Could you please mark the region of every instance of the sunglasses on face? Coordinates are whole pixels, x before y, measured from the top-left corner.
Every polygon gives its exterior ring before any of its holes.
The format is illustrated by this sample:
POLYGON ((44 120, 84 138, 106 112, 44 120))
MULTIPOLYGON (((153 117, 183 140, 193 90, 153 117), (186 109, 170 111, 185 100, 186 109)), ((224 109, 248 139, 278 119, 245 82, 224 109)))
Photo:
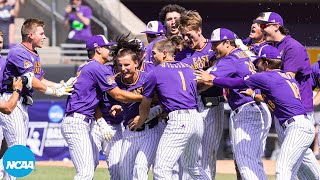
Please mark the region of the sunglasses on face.
POLYGON ((264 29, 270 26, 271 25, 273 24, 269 23, 266 23, 268 24, 259 24, 260 28, 263 29, 264 29))

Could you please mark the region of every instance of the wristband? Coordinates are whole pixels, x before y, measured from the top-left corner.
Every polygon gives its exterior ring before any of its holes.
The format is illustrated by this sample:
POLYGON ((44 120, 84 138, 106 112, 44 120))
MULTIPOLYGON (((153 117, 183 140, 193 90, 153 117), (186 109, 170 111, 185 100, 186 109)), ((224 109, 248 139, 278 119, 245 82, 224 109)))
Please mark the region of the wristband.
POLYGON ((19 95, 20 97, 21 95, 21 90, 19 89, 14 89, 13 91, 18 93, 19 95))
POLYGON ((49 87, 48 86, 44 94, 49 95, 54 95, 55 91, 53 88, 49 87))

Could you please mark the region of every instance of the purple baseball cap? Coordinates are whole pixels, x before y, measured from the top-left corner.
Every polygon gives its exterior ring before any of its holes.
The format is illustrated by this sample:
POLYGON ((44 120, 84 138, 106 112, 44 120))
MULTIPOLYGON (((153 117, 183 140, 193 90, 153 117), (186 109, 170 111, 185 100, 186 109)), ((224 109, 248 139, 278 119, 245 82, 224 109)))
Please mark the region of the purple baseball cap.
POLYGON ((95 49, 97 47, 110 46, 116 44, 116 42, 108 42, 108 41, 104 35, 97 35, 93 36, 87 40, 86 45, 86 49, 89 51, 95 49))
POLYGON ((217 42, 225 40, 231 40, 238 39, 237 35, 233 32, 225 28, 218 28, 214 30, 211 35, 211 39, 207 41, 210 42, 217 42))
POLYGON ((274 12, 264 12, 264 16, 261 20, 257 20, 255 21, 259 24, 266 23, 278 23, 282 26, 284 25, 283 22, 283 21, 282 17, 278 14, 274 12))
POLYGON ((147 26, 147 30, 140 33, 153 34, 166 34, 166 30, 162 23, 159 21, 151 21, 149 22, 148 22, 147 26))
POLYGON ((257 56, 253 56, 258 59, 261 58, 276 59, 281 60, 281 55, 278 49, 270 45, 266 45, 262 47, 261 48, 258 53, 257 56))

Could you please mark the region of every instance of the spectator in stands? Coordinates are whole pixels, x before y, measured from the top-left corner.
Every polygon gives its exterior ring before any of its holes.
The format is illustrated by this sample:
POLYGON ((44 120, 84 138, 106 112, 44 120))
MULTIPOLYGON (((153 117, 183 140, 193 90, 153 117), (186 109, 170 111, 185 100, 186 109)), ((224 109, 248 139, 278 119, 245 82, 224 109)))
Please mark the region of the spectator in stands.
POLYGON ((3 48, 6 49, 7 49, 15 43, 14 38, 14 20, 16 16, 17 18, 20 8, 21 4, 25 1, 21 0, 16 0, 14 4, 13 5, 7 4, 7 0, 0 0, 0 28, 3 32, 4 36, 3 37, 3 48))
POLYGON ((82 5, 82 0, 70 0, 70 4, 66 7, 65 12, 65 16, 64 23, 65 27, 69 28, 69 31, 68 36, 66 42, 69 43, 74 43, 79 44, 84 43, 85 45, 86 40, 92 36, 91 27, 91 23, 92 11, 90 7, 85 5, 82 5))
POLYGON ((165 35, 169 38, 173 35, 179 35, 180 33, 179 34, 178 23, 179 25, 178 21, 180 18, 182 13, 186 11, 186 9, 176 4, 168 4, 162 8, 159 14, 159 20, 163 23, 166 28, 167 32, 167 35, 165 35))

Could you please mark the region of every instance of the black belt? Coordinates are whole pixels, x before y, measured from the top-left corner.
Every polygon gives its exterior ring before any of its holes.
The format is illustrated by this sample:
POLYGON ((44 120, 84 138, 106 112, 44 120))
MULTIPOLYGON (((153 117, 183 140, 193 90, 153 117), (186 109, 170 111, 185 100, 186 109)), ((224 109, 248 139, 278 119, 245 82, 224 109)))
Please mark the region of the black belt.
MULTIPOLYGON (((86 116, 85 117, 83 121, 84 121, 90 124, 92 119, 87 116, 84 115, 82 116, 86 116)), ((66 117, 74 117, 74 113, 69 113, 71 114, 66 114, 66 117)), ((80 114, 79 112, 78 114, 80 114)), ((81 113, 81 115, 82 115, 82 114, 81 113)))
MULTIPOLYGON (((290 118, 283 122, 281 125, 283 129, 286 129, 288 125, 296 121, 295 120, 292 116, 292 118, 290 118)), ((307 119, 309 118, 305 115, 304 114, 305 118, 307 118, 307 119)))
MULTIPOLYGON (((135 130, 136 131, 139 132, 144 131, 148 126, 148 129, 152 129, 153 128, 159 123, 158 118, 157 116, 156 118, 154 118, 148 122, 144 124, 139 128, 135 130)), ((133 128, 131 131, 134 131, 134 130, 133 128)), ((127 129, 127 126, 126 127, 127 129)))
POLYGON ((205 107, 211 107, 218 106, 221 102, 225 102, 225 100, 224 96, 211 97, 201 96, 201 99, 205 107))

